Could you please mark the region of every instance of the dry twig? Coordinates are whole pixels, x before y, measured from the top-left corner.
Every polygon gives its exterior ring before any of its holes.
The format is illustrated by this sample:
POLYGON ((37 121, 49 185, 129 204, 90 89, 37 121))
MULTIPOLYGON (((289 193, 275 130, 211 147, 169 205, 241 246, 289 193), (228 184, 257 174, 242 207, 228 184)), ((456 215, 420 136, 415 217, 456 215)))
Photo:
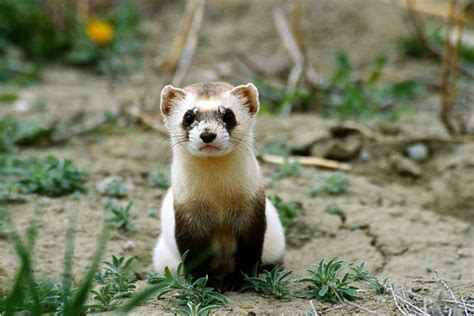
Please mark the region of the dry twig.
POLYGON ((319 316, 318 312, 317 312, 312 300, 310 300, 310 303, 312 310, 314 316, 319 316))
POLYGON ((397 308, 403 315, 408 315, 408 313, 406 311, 402 310, 398 302, 397 297, 395 294, 393 287, 391 282, 389 282, 388 286, 389 290, 392 295, 392 297, 397 308))
POLYGON ((196 47, 198 42, 199 34, 204 14, 205 0, 197 0, 198 5, 197 7, 191 23, 185 45, 176 71, 171 82, 175 85, 180 86, 182 83, 192 61, 196 47))
POLYGON ((178 33, 173 42, 171 46, 170 52, 167 60, 164 62, 163 66, 164 72, 170 74, 175 71, 178 61, 182 53, 191 24, 192 24, 193 18, 197 9, 199 0, 191 0, 187 2, 184 15, 181 21, 178 33))
POLYGON ((263 161, 268 163, 277 164, 283 164, 286 162, 291 162, 293 161, 305 166, 311 166, 325 168, 329 169, 344 170, 350 170, 351 166, 345 163, 341 163, 337 161, 311 156, 308 157, 304 156, 292 156, 286 157, 275 155, 267 154, 263 154, 258 157, 263 161))
POLYGON ((345 299, 344 298, 343 302, 348 305, 353 306, 369 314, 377 315, 377 313, 360 305, 349 301, 345 299))
MULTIPOLYGON (((302 33, 300 27, 300 17, 301 3, 297 0, 295 0, 292 12, 293 22, 292 20, 293 32, 290 29, 289 25, 281 8, 275 9, 273 13, 274 20, 278 33, 290 55, 294 64, 289 75, 286 89, 288 94, 293 94, 297 86, 303 75, 308 84, 315 90, 323 88, 325 85, 323 81, 314 68, 309 60, 304 53, 304 43, 302 33)), ((288 115, 292 109, 292 104, 290 103, 285 105, 282 111, 282 115, 288 115)))
POLYGON ((455 296, 452 290, 450 289, 445 280, 440 277, 438 271, 436 270, 434 270, 434 273, 438 282, 446 289, 456 304, 459 305, 459 302, 455 296))

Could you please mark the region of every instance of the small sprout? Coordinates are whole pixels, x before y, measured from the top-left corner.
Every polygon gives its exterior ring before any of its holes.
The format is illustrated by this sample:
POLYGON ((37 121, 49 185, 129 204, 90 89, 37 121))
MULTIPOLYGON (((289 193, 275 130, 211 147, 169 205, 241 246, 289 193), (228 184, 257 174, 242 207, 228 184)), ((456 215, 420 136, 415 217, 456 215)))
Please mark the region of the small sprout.
POLYGON ((217 305, 212 305, 204 306, 200 303, 195 303, 191 301, 188 301, 186 305, 186 306, 178 308, 173 309, 173 312, 180 315, 197 316, 207 316, 212 311, 221 308, 221 306, 217 305))
POLYGON ((106 206, 107 210, 112 213, 112 218, 111 216, 110 221, 114 222, 119 228, 126 230, 130 230, 134 228, 134 226, 131 222, 131 219, 130 210, 133 204, 132 200, 128 203, 126 207, 117 206, 114 202, 110 201, 109 201, 106 206))
POLYGON ((289 227, 294 223, 296 219, 300 214, 300 209, 296 203, 285 203, 282 198, 278 195, 272 195, 268 196, 269 201, 270 200, 277 210, 285 232, 287 231, 289 227))
POLYGON ((133 257, 129 258, 112 256, 111 261, 104 261, 104 265, 102 270, 96 273, 95 278, 102 286, 97 290, 91 290, 95 303, 89 306, 90 309, 94 311, 106 311, 115 309, 122 302, 123 298, 130 297, 133 291, 136 287, 136 278, 131 273, 131 269, 134 259, 133 257))
POLYGON ((327 193, 332 194, 339 194, 346 193, 348 189, 348 182, 347 177, 344 173, 340 172, 335 172, 330 175, 331 176, 325 177, 323 178, 324 182, 323 190, 327 193))
POLYGON ((339 216, 343 224, 344 222, 345 224, 347 217, 346 219, 346 215, 342 208, 336 203, 331 203, 325 208, 325 212, 334 215, 339 216))
POLYGON ((271 271, 264 270, 264 277, 258 277, 257 272, 257 266, 255 266, 253 276, 244 275, 244 280, 247 284, 245 285, 243 289, 251 289, 257 292, 262 293, 273 296, 278 299, 289 296, 291 291, 288 287, 289 280, 287 279, 292 272, 285 270, 282 266, 278 266, 274 267, 271 271))
POLYGON ((366 269, 366 263, 367 262, 363 261, 357 266, 353 266, 349 269, 354 273, 351 274, 351 278, 356 281, 358 280, 367 281, 371 279, 372 277, 372 275, 366 269))
POLYGON ((368 280, 369 282, 369 287, 375 290, 376 294, 380 294, 381 295, 386 293, 387 291, 389 280, 387 279, 385 279, 381 281, 377 278, 376 277, 372 277, 368 280))
POLYGON ((118 198, 122 198, 126 197, 128 193, 128 189, 123 183, 118 180, 115 180, 106 185, 105 194, 108 196, 118 198))
POLYGON ((78 169, 71 160, 66 159, 61 161, 54 157, 50 156, 41 160, 37 159, 33 159, 27 162, 27 167, 26 174, 19 182, 22 193, 37 193, 41 195, 54 196, 59 196, 76 192, 85 192, 84 180, 86 174, 78 169))
POLYGON ((212 288, 207 286, 208 277, 203 277, 198 279, 193 282, 191 276, 185 276, 184 269, 184 263, 187 253, 187 251, 182 257, 179 265, 174 273, 167 267, 166 267, 163 275, 151 274, 147 275, 147 283, 158 284, 159 288, 158 295, 158 299, 167 293, 175 292, 174 298, 175 297, 179 305, 184 306, 188 305, 191 302, 194 306, 200 304, 201 309, 210 306, 221 306, 227 304, 227 299, 221 294, 217 292, 212 288))
POLYGON ((272 173, 272 179, 274 180, 282 178, 294 176, 298 175, 301 171, 301 165, 296 161, 290 160, 286 157, 283 164, 279 166, 279 168, 272 173))
POLYGON ((282 156, 289 156, 290 152, 289 151, 285 146, 285 142, 281 139, 274 142, 266 144, 263 149, 264 152, 268 154, 282 156))
POLYGON ((339 172, 334 172, 330 175, 322 178, 323 183, 322 185, 318 185, 311 187, 308 191, 308 195, 311 197, 315 197, 321 192, 323 192, 334 195, 346 193, 348 190, 348 180, 346 174, 339 172))
POLYGON ((314 187, 309 188, 308 193, 309 196, 313 198, 317 196, 321 191, 321 188, 317 186, 312 186, 314 187))
POLYGON ((316 266, 314 270, 308 270, 310 277, 301 279, 300 282, 310 283, 309 289, 302 294, 302 297, 307 298, 316 298, 334 303, 339 302, 345 299, 350 300, 355 300, 358 296, 356 287, 350 285, 351 279, 349 273, 344 273, 343 277, 339 277, 348 266, 343 264, 343 261, 336 257, 335 257, 330 260, 321 259, 316 266))
POLYGON ((325 208, 325 212, 326 212, 333 215, 339 215, 339 216, 343 214, 344 213, 342 209, 339 205, 335 203, 331 203, 325 208))
POLYGON ((88 306, 91 311, 109 311, 114 309, 122 302, 116 295, 113 290, 112 284, 106 284, 97 290, 93 290, 89 291, 93 294, 92 298, 97 302, 88 306))
POLYGON ((170 182, 169 177, 166 173, 158 171, 155 171, 150 174, 150 176, 149 180, 152 187, 154 187, 164 189, 168 189, 170 186, 170 182))

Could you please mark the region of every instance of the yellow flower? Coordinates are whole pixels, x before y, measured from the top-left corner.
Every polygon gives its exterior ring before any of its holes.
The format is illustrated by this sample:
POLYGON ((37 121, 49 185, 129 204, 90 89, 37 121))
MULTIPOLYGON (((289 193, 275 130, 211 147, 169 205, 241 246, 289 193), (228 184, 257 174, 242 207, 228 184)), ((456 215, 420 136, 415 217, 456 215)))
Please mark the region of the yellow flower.
POLYGON ((104 45, 109 44, 113 40, 114 34, 114 30, 111 24, 105 21, 97 19, 90 19, 87 23, 86 33, 90 40, 99 45, 104 45))

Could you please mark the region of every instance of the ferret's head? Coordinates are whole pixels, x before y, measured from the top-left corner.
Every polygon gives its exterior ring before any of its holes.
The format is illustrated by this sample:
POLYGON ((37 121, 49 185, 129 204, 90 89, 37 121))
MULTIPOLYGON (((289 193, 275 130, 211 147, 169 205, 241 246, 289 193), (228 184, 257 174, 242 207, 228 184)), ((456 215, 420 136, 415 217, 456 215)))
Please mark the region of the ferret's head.
POLYGON ((172 147, 181 146, 185 147, 192 155, 200 157, 225 156, 235 149, 248 150, 247 145, 252 144, 252 136, 255 117, 259 109, 258 92, 255 86, 251 83, 234 87, 226 83, 201 83, 191 85, 181 89, 168 85, 163 88, 161 95, 161 111, 163 115, 166 127, 170 134, 172 147))

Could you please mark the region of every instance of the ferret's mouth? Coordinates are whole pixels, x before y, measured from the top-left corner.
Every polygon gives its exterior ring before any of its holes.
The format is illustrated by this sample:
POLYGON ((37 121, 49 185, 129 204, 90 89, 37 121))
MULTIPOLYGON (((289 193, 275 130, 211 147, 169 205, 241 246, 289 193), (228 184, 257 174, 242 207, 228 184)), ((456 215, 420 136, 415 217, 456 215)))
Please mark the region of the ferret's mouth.
POLYGON ((211 144, 207 144, 202 146, 199 148, 199 151, 204 152, 212 152, 219 151, 220 149, 219 147, 211 144))

